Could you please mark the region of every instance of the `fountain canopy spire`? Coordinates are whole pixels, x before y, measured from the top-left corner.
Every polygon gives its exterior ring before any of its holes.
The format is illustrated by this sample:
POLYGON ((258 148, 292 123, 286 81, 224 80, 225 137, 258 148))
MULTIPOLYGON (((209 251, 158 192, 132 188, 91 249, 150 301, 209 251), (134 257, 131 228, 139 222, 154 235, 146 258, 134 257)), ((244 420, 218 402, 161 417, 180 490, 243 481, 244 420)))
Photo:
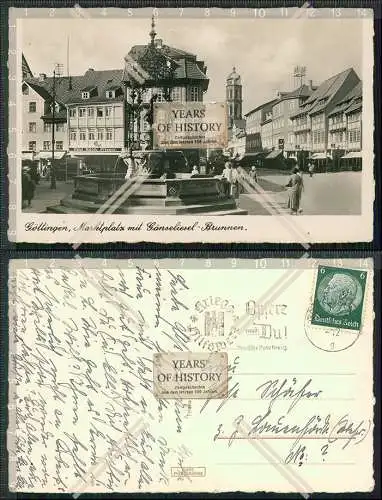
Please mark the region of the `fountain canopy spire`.
POLYGON ((151 28, 150 35, 151 41, 151 45, 154 45, 155 37, 157 33, 156 34, 155 27, 155 23, 154 16, 152 16, 151 28))

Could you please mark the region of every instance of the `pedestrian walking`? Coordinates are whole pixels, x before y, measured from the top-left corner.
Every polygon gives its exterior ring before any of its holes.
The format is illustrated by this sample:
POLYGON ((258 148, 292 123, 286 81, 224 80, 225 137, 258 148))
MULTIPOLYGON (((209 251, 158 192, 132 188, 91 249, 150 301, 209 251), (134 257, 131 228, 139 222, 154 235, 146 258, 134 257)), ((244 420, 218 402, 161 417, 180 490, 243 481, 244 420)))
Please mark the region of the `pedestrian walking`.
POLYGON ((24 208, 26 203, 28 205, 26 206, 31 206, 31 200, 33 199, 35 190, 35 183, 32 178, 30 174, 30 168, 28 167, 23 167, 22 172, 22 208, 24 208))
POLYGON ((308 171, 311 178, 313 177, 314 169, 314 164, 310 162, 308 164, 308 171))
POLYGON ((249 173, 251 179, 256 183, 258 183, 257 172, 256 166, 253 165, 251 168, 250 173, 250 175, 249 173))
POLYGON ((292 174, 286 187, 289 188, 289 192, 288 207, 290 209, 292 216, 302 212, 302 209, 300 208, 302 191, 303 191, 303 179, 300 171, 298 167, 294 167, 292 174))

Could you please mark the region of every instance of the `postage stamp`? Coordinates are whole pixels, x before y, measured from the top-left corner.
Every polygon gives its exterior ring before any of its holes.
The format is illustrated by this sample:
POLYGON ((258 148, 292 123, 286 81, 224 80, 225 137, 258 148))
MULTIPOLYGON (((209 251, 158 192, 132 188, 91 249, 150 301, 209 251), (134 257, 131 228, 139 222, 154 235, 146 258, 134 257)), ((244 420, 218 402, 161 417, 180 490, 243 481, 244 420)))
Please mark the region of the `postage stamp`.
POLYGON ((345 350, 352 346, 360 336, 362 328, 362 318, 367 287, 367 271, 339 267, 319 266, 317 271, 312 302, 306 314, 305 323, 305 332, 307 337, 312 344, 322 350, 333 352, 345 350))
POLYGON ((153 377, 154 393, 157 398, 164 399, 225 399, 228 388, 228 354, 223 352, 204 353, 178 352, 176 353, 155 353, 153 360, 153 377))
POLYGON ((353 330, 360 330, 367 272, 348 269, 320 266, 318 270, 311 323, 317 325, 322 325, 353 330))

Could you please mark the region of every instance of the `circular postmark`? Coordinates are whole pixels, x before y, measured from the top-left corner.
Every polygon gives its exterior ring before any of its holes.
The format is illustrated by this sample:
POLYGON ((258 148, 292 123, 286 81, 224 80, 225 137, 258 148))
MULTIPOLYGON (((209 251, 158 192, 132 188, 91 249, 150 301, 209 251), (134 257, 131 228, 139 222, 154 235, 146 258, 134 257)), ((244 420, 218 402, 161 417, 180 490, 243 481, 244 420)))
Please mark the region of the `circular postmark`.
POLYGON ((195 303, 193 312, 190 318, 190 322, 187 328, 189 336, 202 348, 211 352, 223 350, 229 347, 233 343, 236 330, 236 323, 239 319, 236 313, 236 308, 229 300, 218 297, 210 297, 204 299, 200 299, 195 303))
POLYGON ((305 315, 304 327, 306 336, 312 345, 313 345, 319 349, 329 352, 338 352, 350 348, 356 342, 360 335, 360 331, 330 326, 318 325, 311 324, 311 320, 313 312, 313 306, 310 306, 305 315))

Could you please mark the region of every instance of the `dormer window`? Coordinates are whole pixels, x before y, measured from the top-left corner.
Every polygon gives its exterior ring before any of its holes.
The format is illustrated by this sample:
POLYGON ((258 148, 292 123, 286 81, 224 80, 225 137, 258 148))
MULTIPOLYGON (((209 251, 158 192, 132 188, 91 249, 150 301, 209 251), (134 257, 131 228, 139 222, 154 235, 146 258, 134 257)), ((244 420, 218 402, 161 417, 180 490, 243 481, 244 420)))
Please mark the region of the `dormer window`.
POLYGON ((88 86, 81 89, 81 93, 82 99, 88 99, 97 95, 97 87, 92 85, 90 86, 88 86))
POLYGON ((106 93, 106 98, 110 99, 115 98, 115 90, 107 90, 106 93))

